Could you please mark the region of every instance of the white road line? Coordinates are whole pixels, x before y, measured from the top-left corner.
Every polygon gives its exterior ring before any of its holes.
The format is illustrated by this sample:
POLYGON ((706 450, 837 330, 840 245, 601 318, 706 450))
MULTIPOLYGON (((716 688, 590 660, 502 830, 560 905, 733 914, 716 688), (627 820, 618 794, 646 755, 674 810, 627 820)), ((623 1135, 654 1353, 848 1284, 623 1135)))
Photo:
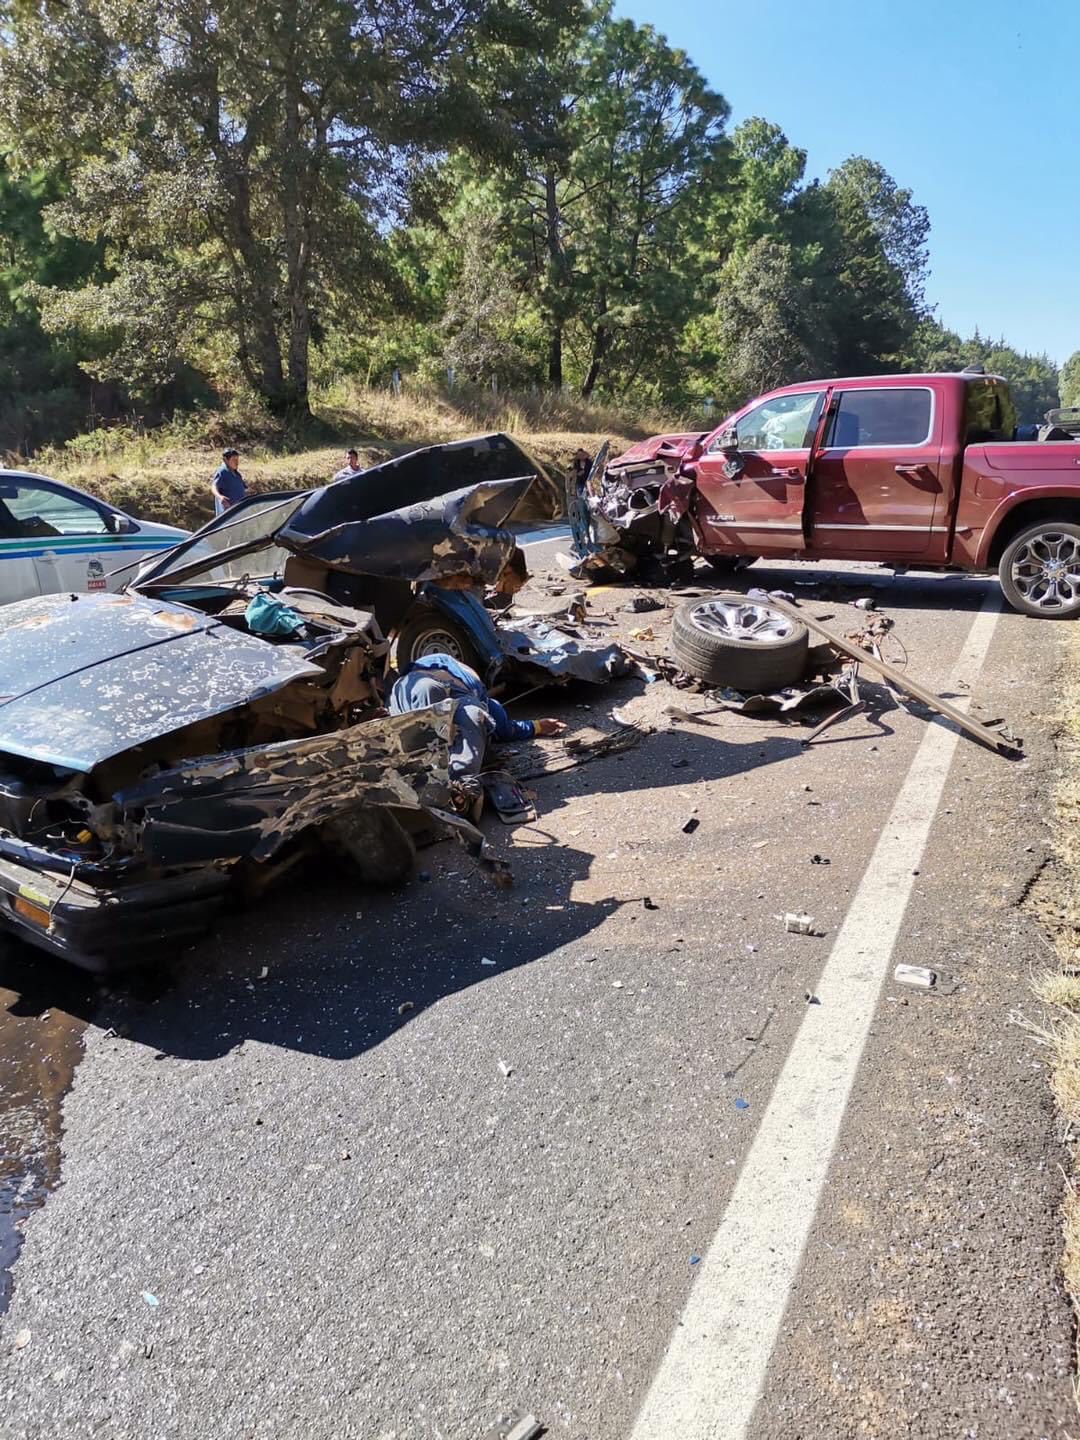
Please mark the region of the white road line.
MULTIPOLYGON (((808 1007, 708 1253, 632 1431, 633 1440, 739 1440, 746 1435, 791 1293, 880 994, 960 733, 939 721, 928 726, 827 961, 817 991, 822 1005, 808 1007)), ((990 646, 1001 605, 993 593, 975 618, 946 688, 954 691, 960 679, 973 685, 990 646)))

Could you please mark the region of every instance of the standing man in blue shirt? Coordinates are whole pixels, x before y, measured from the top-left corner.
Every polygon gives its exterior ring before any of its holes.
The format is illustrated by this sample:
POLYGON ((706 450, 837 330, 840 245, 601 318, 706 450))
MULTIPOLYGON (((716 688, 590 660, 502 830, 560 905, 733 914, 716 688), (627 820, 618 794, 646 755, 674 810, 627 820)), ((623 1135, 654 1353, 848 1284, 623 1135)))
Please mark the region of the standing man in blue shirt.
POLYGON ((215 507, 215 515, 221 515, 244 498, 246 493, 246 486, 239 470, 239 452, 231 447, 223 450, 223 464, 214 474, 211 485, 215 507))

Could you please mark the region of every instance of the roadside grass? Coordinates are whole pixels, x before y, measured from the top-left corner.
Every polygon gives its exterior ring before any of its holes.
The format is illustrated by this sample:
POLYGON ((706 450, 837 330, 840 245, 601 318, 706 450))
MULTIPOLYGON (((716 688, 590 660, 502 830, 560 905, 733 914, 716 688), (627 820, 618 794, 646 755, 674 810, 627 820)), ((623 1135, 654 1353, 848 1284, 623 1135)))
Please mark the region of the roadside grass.
POLYGON ((1035 995, 1051 1012, 1048 1022, 1038 1033, 1051 1052, 1051 1087, 1073 1148, 1073 1168, 1063 1206, 1063 1274, 1077 1322, 1080 1327, 1080 1150, 1075 1145, 1080 1136, 1080 637, 1070 636, 1067 653, 1067 671, 1059 749, 1062 761, 1061 775, 1054 795, 1055 879, 1052 911, 1040 910, 1039 920, 1057 956, 1057 965, 1038 974, 1032 982, 1035 995))
POLYGON ((194 529, 212 515, 209 482, 224 446, 233 445, 242 451, 241 470, 251 492, 298 489, 325 483, 341 465, 343 448, 351 444, 360 451, 362 463, 373 464, 411 448, 495 430, 505 430, 550 467, 562 471, 578 446, 593 452, 607 439, 617 452, 636 440, 674 426, 672 417, 644 414, 563 394, 522 394, 499 396, 480 390, 455 391, 453 395, 404 387, 399 395, 344 379, 324 389, 313 403, 314 421, 301 435, 290 434, 250 401, 236 400, 226 410, 189 413, 155 428, 143 428, 138 421, 95 429, 16 464, 62 479, 140 517, 194 529))

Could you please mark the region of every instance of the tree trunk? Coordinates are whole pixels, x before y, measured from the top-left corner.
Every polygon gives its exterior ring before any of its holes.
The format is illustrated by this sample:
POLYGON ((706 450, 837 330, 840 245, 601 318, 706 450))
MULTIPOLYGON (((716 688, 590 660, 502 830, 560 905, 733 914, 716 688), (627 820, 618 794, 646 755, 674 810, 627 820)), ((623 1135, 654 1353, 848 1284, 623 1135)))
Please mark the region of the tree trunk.
POLYGON ((561 321, 552 315, 549 319, 548 361, 548 382, 552 389, 561 391, 563 384, 562 335, 561 321))
POLYGON ((545 220, 546 242, 551 274, 551 282, 556 295, 548 308, 548 382, 553 389, 561 390, 563 383, 562 324, 567 287, 567 266, 561 240, 561 219, 558 206, 557 179, 554 171, 549 168, 545 173, 545 220))
MULTIPOLYGON (((610 340, 610 333, 601 317, 595 325, 590 363, 582 388, 582 396, 588 400, 591 396, 600 376, 610 340)), ((602 291, 599 296, 599 310, 602 318, 607 309, 606 292, 602 291)))
POLYGON ((282 31, 284 35, 284 86, 282 192, 282 213, 286 274, 286 293, 288 312, 287 380, 282 397, 282 413, 291 420, 301 422, 311 417, 309 401, 309 355, 311 332, 311 316, 308 289, 311 213, 307 168, 311 163, 303 142, 301 109, 303 97, 295 51, 298 19, 295 3, 287 3, 282 10, 282 31))

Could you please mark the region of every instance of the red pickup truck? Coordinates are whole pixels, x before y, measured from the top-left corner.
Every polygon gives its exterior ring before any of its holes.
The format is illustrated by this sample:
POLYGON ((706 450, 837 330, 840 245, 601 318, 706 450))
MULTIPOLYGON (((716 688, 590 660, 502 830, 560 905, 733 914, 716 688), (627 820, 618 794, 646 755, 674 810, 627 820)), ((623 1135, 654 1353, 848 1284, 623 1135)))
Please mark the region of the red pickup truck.
POLYGON ((1004 379, 975 370, 956 374, 892 375, 808 382, 779 389, 752 401, 710 433, 656 436, 594 470, 570 506, 582 569, 605 565, 631 571, 646 553, 671 559, 696 551, 723 573, 760 558, 883 562, 898 568, 997 571, 1004 594, 1015 609, 1033 616, 1070 617, 1080 613, 1080 445, 1063 430, 1042 430, 1043 439, 1017 439, 1015 407, 1004 379))

